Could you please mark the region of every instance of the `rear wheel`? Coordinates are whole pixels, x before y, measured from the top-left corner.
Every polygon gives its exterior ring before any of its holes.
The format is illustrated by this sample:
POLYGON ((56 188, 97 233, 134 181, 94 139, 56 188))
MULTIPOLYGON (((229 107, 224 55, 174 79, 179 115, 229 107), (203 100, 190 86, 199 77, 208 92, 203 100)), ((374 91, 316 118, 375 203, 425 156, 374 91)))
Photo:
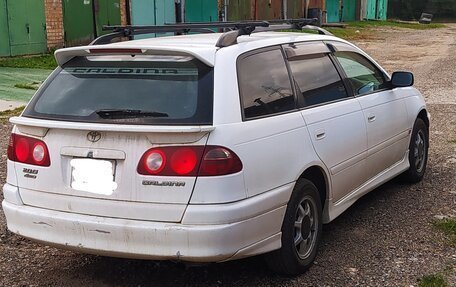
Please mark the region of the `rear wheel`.
POLYGON ((269 267, 275 272, 286 275, 297 275, 306 271, 312 264, 316 256, 322 230, 322 222, 321 218, 322 212, 320 197, 317 189, 313 183, 307 180, 303 179, 297 182, 288 205, 282 227, 282 248, 266 255, 266 261, 269 267))
POLYGON ((410 165, 409 169, 405 172, 403 177, 407 182, 414 183, 421 181, 424 176, 427 164, 428 154, 429 140, 428 129, 426 125, 422 119, 418 118, 415 122, 413 129, 410 143, 409 148, 409 161, 410 165))

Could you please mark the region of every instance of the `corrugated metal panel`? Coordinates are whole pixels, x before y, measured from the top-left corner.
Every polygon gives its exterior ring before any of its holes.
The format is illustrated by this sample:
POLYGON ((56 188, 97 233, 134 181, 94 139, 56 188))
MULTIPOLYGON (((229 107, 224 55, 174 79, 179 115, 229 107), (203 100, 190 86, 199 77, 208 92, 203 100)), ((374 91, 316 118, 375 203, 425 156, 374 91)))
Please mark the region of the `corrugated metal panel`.
POLYGON ((211 22, 218 21, 218 5, 217 0, 186 0, 185 3, 185 22, 211 22))
POLYGON ((305 16, 305 0, 287 0, 287 18, 304 18, 305 16))
POLYGON ((70 46, 81 45, 89 43, 90 41, 94 39, 94 29, 92 0, 63 0, 63 14, 65 37, 65 45, 70 46))
POLYGON ((255 2, 254 0, 230 0, 227 8, 228 12, 228 17, 226 18, 230 21, 243 20, 251 20, 255 18, 254 13, 254 9, 252 9, 252 4, 254 8, 255 2))
POLYGON ((256 0, 255 11, 255 18, 259 20, 280 19, 282 18, 282 4, 281 0, 256 0))
POLYGON ((351 21, 355 21, 356 19, 356 0, 343 0, 342 3, 342 21, 346 22, 351 21))
POLYGON ((45 23, 44 0, 15 0, 13 1, 7 1, 7 9, 10 43, 11 51, 11 55, 35 54, 44 52, 47 50, 46 43, 45 23))
POLYGON ((0 56, 9 56, 11 51, 10 50, 9 33, 8 28, 6 0, 0 0, 0 52, 0 56))
POLYGON ((325 10, 325 0, 308 0, 309 2, 309 8, 319 8, 323 10, 325 10))

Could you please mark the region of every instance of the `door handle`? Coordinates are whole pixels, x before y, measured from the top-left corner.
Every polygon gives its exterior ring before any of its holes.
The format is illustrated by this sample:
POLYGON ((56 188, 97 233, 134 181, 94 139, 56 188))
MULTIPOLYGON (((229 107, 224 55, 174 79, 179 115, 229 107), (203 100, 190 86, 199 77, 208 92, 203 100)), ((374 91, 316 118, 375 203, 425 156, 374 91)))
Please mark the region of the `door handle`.
POLYGON ((371 115, 368 116, 368 122, 374 122, 376 120, 376 116, 371 114, 371 115))
POLYGON ((324 130, 317 130, 316 133, 316 139, 319 140, 324 139, 326 136, 326 134, 324 130))

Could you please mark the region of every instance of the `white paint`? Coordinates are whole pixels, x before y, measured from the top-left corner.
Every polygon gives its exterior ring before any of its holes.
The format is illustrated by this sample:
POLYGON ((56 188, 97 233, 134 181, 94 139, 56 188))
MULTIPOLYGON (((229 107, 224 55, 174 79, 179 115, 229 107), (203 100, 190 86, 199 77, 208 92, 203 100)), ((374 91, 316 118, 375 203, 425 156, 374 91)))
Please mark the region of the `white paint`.
POLYGON ((281 243, 280 233, 287 202, 300 175, 309 167, 318 166, 326 174, 328 192, 322 220, 326 223, 334 219, 362 196, 380 184, 398 175, 409 167, 407 144, 410 140, 409 132, 418 113, 425 105, 423 97, 413 88, 394 89, 389 92, 367 94, 361 99, 352 98, 338 102, 259 119, 242 121, 236 62, 240 54, 265 47, 292 43, 326 41, 343 43, 371 60, 369 56, 349 43, 337 38, 312 34, 268 32, 239 37, 238 44, 221 49, 214 47, 221 34, 190 35, 139 40, 107 45, 79 47, 58 50, 55 55, 60 65, 73 57, 90 55, 89 49, 110 48, 130 48, 141 49, 144 55, 194 56, 214 68, 213 125, 195 126, 173 126, 125 125, 48 120, 23 117, 12 117, 13 132, 20 134, 28 133, 43 140, 48 145, 51 161, 51 167, 33 167, 38 171, 36 180, 23 176, 23 169, 31 167, 26 164, 8 162, 7 192, 3 206, 10 230, 30 238, 74 248, 82 247, 93 253, 141 258, 176 259, 187 261, 210 262, 255 255, 279 248, 281 243), (203 146, 207 144, 224 146, 235 152, 243 162, 243 171, 232 175, 216 177, 140 176, 136 170, 141 156, 152 147, 175 145, 192 145, 203 146), (102 139, 94 144, 86 139, 90 131, 102 132, 102 139), (116 159, 114 183, 112 163, 105 159, 116 159), (103 160, 83 159, 88 153, 103 160), (164 182, 180 182, 180 186, 165 186, 164 182), (369 121, 370 114, 375 114, 375 122, 369 121))
POLYGON ((71 187, 76 190, 84 191, 97 194, 110 195, 117 189, 117 184, 114 180, 113 169, 113 164, 111 161, 90 159, 73 159, 69 162, 72 168, 72 178, 71 187))

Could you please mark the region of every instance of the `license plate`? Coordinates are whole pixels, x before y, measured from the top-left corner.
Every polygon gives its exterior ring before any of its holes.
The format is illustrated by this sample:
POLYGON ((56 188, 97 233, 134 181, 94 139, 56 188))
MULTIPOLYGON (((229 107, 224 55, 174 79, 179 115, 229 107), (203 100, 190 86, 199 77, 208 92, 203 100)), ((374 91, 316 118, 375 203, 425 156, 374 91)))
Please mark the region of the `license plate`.
POLYGON ((114 180, 114 172, 115 162, 106 160, 90 159, 86 159, 74 158, 70 162, 72 172, 71 181, 71 188, 81 191, 104 195, 111 195, 117 188, 117 184, 114 180))

